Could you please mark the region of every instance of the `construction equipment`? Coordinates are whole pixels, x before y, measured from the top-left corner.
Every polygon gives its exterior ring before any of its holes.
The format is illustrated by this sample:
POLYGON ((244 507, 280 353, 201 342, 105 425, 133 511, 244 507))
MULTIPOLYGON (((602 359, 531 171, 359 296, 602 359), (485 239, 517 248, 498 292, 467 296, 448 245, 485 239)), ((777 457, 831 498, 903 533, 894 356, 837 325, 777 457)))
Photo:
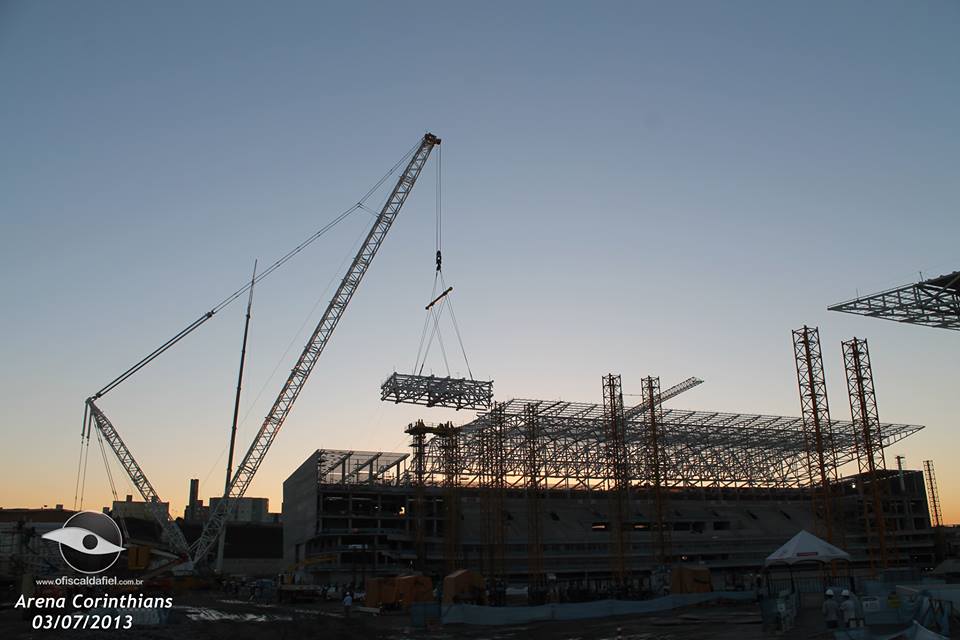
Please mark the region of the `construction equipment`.
MULTIPOLYGON (((252 306, 254 287, 256 279, 256 272, 257 262, 255 261, 247 305, 242 343, 237 385, 231 428, 231 433, 226 465, 224 493, 228 492, 232 474, 232 468, 239 414, 240 403, 248 337, 252 306)), ((226 527, 222 527, 220 537, 219 535, 216 562, 216 570, 218 574, 222 571, 225 548, 226 527)))
POLYGON ((487 583, 481 574, 467 569, 460 569, 449 574, 443 579, 442 588, 442 602, 445 606, 462 603, 477 604, 487 604, 485 587, 487 583))
MULTIPOLYGON (((372 189, 363 199, 272 265, 248 284, 231 295, 86 400, 81 443, 88 442, 93 424, 106 440, 157 520, 163 526, 163 535, 169 545, 190 565, 204 560, 218 538, 235 500, 243 496, 295 402, 354 294, 413 187, 433 148, 440 144, 441 139, 428 132, 411 153, 403 158, 409 160, 332 298, 249 449, 234 473, 228 489, 211 514, 198 540, 190 548, 179 528, 161 506, 158 494, 106 415, 97 406, 95 401, 137 372, 211 318, 216 313, 244 293, 257 282, 271 273, 353 211, 364 207, 363 202, 376 188, 372 189)), ((80 472, 78 466, 78 491, 80 484, 80 472)))
MULTIPOLYGON (((93 398, 89 398, 86 402, 89 417, 114 452, 133 483, 143 498, 155 519, 161 524, 163 538, 171 548, 185 559, 189 556, 189 548, 183 533, 170 516, 169 511, 163 508, 158 494, 108 418, 96 405, 93 398)), ((88 424, 87 429, 88 439, 90 429, 88 424)))
POLYGON ((243 496, 295 402, 354 294, 413 187, 433 148, 440 143, 440 139, 427 132, 401 175, 363 242, 279 394, 253 442, 235 472, 230 489, 211 514, 200 537, 192 548, 194 560, 202 560, 219 534, 233 501, 243 496))

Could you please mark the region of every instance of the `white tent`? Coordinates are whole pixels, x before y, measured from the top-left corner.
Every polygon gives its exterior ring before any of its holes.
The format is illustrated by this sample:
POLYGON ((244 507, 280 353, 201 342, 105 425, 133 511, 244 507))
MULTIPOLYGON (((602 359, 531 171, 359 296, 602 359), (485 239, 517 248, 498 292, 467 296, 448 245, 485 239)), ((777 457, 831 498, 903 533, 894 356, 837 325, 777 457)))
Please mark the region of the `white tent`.
POLYGON ((802 530, 786 543, 767 557, 764 565, 781 564, 792 565, 802 562, 812 561, 817 562, 829 562, 835 560, 850 560, 850 554, 804 530, 802 530))

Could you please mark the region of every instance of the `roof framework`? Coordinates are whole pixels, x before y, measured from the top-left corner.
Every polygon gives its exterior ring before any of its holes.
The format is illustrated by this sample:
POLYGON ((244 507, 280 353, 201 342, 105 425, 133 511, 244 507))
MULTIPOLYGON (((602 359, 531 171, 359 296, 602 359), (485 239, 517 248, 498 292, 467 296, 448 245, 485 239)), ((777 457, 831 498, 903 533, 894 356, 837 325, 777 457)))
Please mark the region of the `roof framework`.
POLYGON ((336 450, 323 449, 316 452, 317 470, 317 483, 322 484, 400 484, 408 474, 407 460, 410 454, 380 452, 336 450))
POLYGON ((828 310, 861 315, 926 326, 956 330, 960 330, 960 270, 952 273, 912 284, 865 296, 830 306, 828 310))
MULTIPOLYGON (((668 487, 739 487, 784 488, 809 486, 811 482, 804 439, 802 418, 673 409, 663 409, 660 435, 666 455, 663 483, 668 487)), ((613 480, 607 459, 602 406, 597 404, 527 399, 515 399, 502 403, 504 426, 503 437, 508 487, 523 487, 525 480, 525 407, 536 405, 545 487, 553 489, 607 489, 613 480)), ((457 430, 460 464, 458 479, 460 486, 479 486, 479 444, 489 426, 488 413, 481 416, 457 430)), ((626 421, 625 439, 631 487, 648 489, 652 482, 647 478, 642 453, 647 427, 641 414, 626 421)), ((856 459, 856 427, 850 421, 832 421, 837 469, 856 459)), ((443 451, 445 438, 437 435, 427 443, 426 483, 442 484, 445 474, 443 451)), ((888 446, 922 429, 919 425, 883 424, 883 446, 888 446)))

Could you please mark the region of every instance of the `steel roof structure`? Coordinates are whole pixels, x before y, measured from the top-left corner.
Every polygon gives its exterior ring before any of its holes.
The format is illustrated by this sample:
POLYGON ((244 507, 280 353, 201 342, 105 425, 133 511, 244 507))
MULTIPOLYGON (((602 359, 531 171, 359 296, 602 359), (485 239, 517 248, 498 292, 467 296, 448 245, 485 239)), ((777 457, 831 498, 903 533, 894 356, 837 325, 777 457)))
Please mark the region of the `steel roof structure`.
POLYGON ((877 293, 872 294, 829 306, 828 310, 867 316, 907 323, 954 330, 960 330, 960 270, 955 272, 877 293))
MULTIPOLYGON (((670 487, 736 487, 787 488, 808 486, 810 481, 802 418, 695 410, 663 409, 663 441, 667 454, 666 484, 670 487)), ((546 487, 556 489, 605 489, 611 481, 605 447, 603 406, 598 404, 528 399, 513 399, 502 404, 503 410, 502 440, 508 486, 523 487, 525 456, 530 447, 525 426, 524 410, 528 405, 537 407, 540 458, 544 461, 546 487)), ((479 486, 481 479, 483 437, 494 427, 489 418, 492 413, 483 414, 459 429, 456 445, 459 462, 458 485, 479 486)), ((646 432, 642 415, 635 414, 626 421, 626 438, 632 487, 647 487, 640 453, 646 432)), ((835 449, 838 468, 856 459, 856 427, 851 421, 834 421, 830 425, 831 446, 835 449)), ((427 483, 443 484, 445 478, 444 447, 450 447, 449 438, 436 436, 427 443, 427 483)), ((884 423, 880 427, 884 447, 889 446, 922 429, 920 425, 884 423)))

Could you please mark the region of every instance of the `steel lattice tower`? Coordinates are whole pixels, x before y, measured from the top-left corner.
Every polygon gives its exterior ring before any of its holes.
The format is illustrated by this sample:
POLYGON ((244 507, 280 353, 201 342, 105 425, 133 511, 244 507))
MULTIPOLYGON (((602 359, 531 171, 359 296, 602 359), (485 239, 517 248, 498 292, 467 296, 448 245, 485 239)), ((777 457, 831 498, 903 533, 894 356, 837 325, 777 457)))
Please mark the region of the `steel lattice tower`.
POLYGON ((425 514, 425 477, 426 473, 425 454, 425 436, 430 430, 421 419, 409 425, 405 432, 412 438, 414 486, 413 521, 417 569, 423 571, 426 567, 425 531, 426 527, 425 514))
MULTIPOLYGON (((887 568, 890 562, 886 527, 886 520, 883 508, 883 493, 882 480, 877 472, 885 470, 885 458, 882 445, 883 440, 878 413, 868 345, 866 340, 854 338, 842 343, 852 421, 857 428, 857 461, 862 486, 865 480, 869 485, 870 500, 863 499, 865 523, 869 543, 871 533, 875 534, 880 556, 880 568, 887 568)), ((874 549, 870 544, 871 564, 874 564, 874 549)))
POLYGON ((505 535, 504 506, 506 486, 506 461, 504 448, 505 426, 505 416, 502 404, 494 403, 486 419, 480 435, 480 462, 481 498, 485 519, 485 562, 487 575, 494 585, 493 593, 502 585, 505 578, 505 535))
POLYGON ((609 374, 603 378, 603 387, 606 458, 609 481, 607 488, 610 504, 610 517, 609 521, 612 578, 619 591, 624 590, 629 580, 627 560, 629 541, 627 530, 629 514, 629 462, 626 444, 624 409, 620 375, 609 374))
POLYGON ((646 434, 643 461, 646 466, 643 476, 644 481, 649 482, 651 494, 653 511, 652 531, 657 563, 663 567, 671 563, 671 537, 672 523, 668 516, 667 494, 665 484, 665 471, 667 462, 664 448, 662 444, 663 436, 663 416, 659 377, 650 376, 642 379, 642 397, 645 408, 644 415, 644 423, 646 434))
POLYGON ((923 460, 924 474, 926 477, 929 507, 933 522, 933 527, 940 527, 943 525, 941 508, 938 486, 935 473, 933 460, 923 460))
POLYGON ((535 592, 539 595, 546 587, 546 578, 544 568, 543 539, 542 532, 543 466, 541 450, 539 418, 537 404, 531 403, 524 408, 524 421, 527 450, 526 468, 525 470, 526 480, 528 531, 528 561, 529 573, 528 590, 531 594, 535 592))
POLYGON ((459 442, 459 431, 451 422, 447 422, 438 431, 442 453, 443 473, 445 526, 444 531, 444 560, 447 575, 459 568, 460 558, 460 501, 459 480, 462 464, 459 442))
POLYGON ((792 331, 797 376, 803 421, 803 432, 807 453, 807 465, 812 487, 811 493, 815 513, 819 512, 822 518, 823 526, 821 533, 828 542, 834 543, 835 512, 833 498, 833 486, 837 481, 838 465, 828 401, 818 328, 805 327, 792 331))

